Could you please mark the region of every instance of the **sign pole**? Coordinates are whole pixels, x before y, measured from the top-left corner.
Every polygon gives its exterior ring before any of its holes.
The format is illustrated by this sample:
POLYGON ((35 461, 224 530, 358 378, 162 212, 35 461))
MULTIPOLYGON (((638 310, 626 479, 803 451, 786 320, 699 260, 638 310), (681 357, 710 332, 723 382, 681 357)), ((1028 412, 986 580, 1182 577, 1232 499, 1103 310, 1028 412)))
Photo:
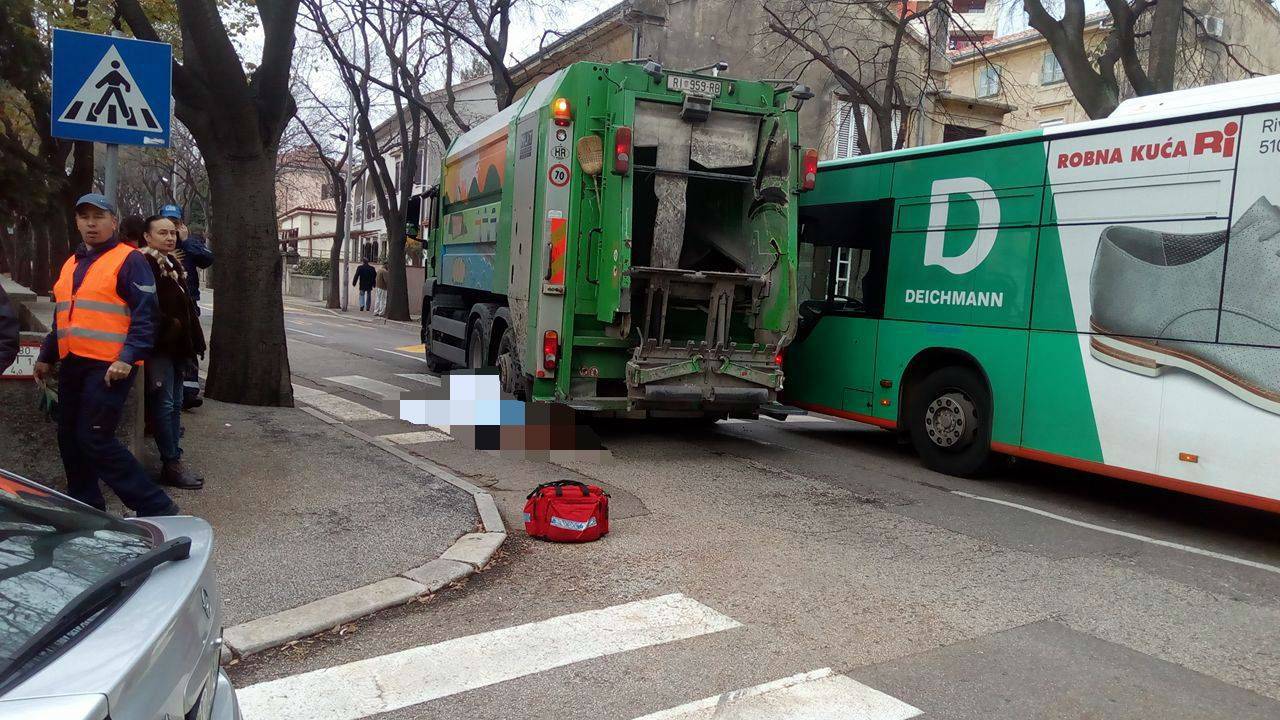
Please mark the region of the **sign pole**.
MULTIPOLYGON (((119 145, 114 143, 107 143, 105 147, 104 172, 104 194, 112 205, 117 205, 119 166, 119 145)), ((112 37, 125 37, 125 33, 118 29, 113 29, 111 33, 112 37)))
POLYGON ((109 142, 105 147, 104 174, 104 194, 110 203, 116 206, 117 200, 119 149, 119 145, 109 142))

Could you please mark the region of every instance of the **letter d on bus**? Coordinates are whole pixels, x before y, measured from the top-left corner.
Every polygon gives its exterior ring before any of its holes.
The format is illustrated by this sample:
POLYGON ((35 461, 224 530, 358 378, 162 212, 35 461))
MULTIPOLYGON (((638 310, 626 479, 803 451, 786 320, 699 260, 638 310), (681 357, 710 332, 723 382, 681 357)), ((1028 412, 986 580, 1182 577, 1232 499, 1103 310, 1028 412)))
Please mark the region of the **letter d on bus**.
POLYGON ((929 229, 925 241, 924 264, 941 266, 953 274, 960 275, 968 273, 982 263, 993 248, 1000 220, 999 202, 990 186, 984 180, 974 177, 965 177, 937 180, 932 184, 929 229), (945 234, 948 222, 949 196, 958 194, 967 195, 977 203, 979 212, 978 222, 979 227, 970 245, 963 253, 953 256, 944 255, 945 234))

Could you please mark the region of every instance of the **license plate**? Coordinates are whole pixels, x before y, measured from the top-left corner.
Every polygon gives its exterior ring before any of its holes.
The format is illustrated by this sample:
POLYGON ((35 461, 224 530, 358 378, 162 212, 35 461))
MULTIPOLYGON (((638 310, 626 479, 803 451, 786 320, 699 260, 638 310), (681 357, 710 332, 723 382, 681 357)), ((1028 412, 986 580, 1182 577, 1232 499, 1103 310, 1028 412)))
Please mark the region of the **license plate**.
POLYGON ((720 96, 722 89, 722 82, 717 80, 711 80, 703 78, 674 75, 667 75, 667 89, 700 96, 715 98, 720 96))

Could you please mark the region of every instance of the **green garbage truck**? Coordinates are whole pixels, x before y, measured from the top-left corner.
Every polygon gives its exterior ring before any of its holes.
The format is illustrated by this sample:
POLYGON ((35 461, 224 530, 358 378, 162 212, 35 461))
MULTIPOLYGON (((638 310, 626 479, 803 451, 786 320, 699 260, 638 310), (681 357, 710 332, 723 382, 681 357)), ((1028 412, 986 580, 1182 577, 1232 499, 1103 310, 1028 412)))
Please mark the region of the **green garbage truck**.
POLYGON ((497 368, 504 391, 524 400, 562 402, 580 410, 635 416, 713 418, 751 416, 775 404, 783 382, 781 355, 796 329, 797 194, 811 187, 816 176, 817 153, 798 146, 797 109, 812 93, 788 81, 747 81, 703 73, 669 71, 649 62, 575 63, 541 80, 508 107, 456 138, 448 149, 428 209, 428 259, 422 313, 427 362, 432 370, 497 368))

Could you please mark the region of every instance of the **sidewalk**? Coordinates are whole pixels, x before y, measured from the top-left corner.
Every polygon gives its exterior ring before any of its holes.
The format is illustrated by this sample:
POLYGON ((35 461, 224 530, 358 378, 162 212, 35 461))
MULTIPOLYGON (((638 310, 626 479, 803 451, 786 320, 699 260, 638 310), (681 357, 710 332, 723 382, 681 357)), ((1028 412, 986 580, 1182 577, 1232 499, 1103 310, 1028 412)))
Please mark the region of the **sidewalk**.
MULTIPOLYGON (((205 478, 205 488, 195 491, 169 490, 184 511, 209 521, 215 529, 215 556, 228 642, 236 653, 254 652, 335 626, 379 608, 368 604, 395 605, 434 590, 402 576, 438 559, 461 537, 481 527, 473 494, 436 477, 344 429, 341 425, 297 408, 264 408, 226 404, 206 399, 203 408, 185 415, 184 461, 205 478)), ((150 468, 159 467, 153 443, 149 442, 142 461, 150 468)))

